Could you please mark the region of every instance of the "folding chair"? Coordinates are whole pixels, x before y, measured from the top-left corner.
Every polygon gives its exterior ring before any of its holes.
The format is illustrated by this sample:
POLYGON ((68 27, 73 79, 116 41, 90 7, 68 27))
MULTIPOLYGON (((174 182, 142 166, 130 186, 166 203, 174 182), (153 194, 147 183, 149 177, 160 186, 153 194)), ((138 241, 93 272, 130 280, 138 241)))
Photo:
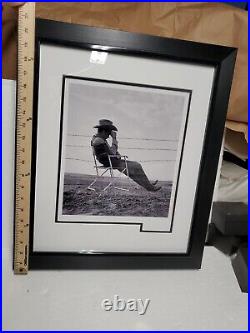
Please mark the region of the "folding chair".
MULTIPOLYGON (((93 186, 96 182, 108 172, 110 173, 110 181, 106 187, 101 191, 104 192, 112 186, 117 189, 120 190, 129 192, 128 191, 130 190, 120 187, 114 186, 115 179, 114 174, 114 167, 113 169, 111 158, 114 157, 118 157, 115 155, 108 155, 109 165, 109 166, 105 167, 107 166, 98 165, 97 162, 96 156, 93 149, 94 166, 97 175, 96 177, 91 183, 88 187, 87 189, 94 191, 96 191, 96 190, 93 186), (105 170, 100 174, 99 172, 100 170, 105 170)), ((126 170, 126 174, 127 178, 129 176, 129 172, 127 163, 127 159, 128 157, 124 155, 121 156, 121 157, 125 162, 125 167, 122 171, 123 174, 126 170)))

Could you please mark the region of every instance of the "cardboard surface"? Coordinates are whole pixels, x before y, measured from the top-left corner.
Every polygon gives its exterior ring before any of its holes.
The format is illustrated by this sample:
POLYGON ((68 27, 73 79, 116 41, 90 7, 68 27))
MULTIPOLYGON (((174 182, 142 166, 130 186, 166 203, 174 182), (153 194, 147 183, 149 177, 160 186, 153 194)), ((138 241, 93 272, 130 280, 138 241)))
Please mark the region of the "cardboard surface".
MULTIPOLYGON (((62 3, 54 2, 37 2, 36 7, 36 17, 100 27, 110 28, 134 32, 196 41, 237 47, 238 53, 227 119, 227 126, 236 133, 236 142, 238 132, 240 137, 240 145, 246 145, 247 129, 248 91, 247 93, 248 52, 247 48, 248 16, 246 11, 220 3, 189 2, 174 3, 148 3, 92 3, 66 2, 62 3), (246 137, 242 141, 242 132, 246 137)), ((16 18, 17 20, 16 9, 4 7, 3 12, 3 78, 10 79, 15 79, 16 75, 16 18)))

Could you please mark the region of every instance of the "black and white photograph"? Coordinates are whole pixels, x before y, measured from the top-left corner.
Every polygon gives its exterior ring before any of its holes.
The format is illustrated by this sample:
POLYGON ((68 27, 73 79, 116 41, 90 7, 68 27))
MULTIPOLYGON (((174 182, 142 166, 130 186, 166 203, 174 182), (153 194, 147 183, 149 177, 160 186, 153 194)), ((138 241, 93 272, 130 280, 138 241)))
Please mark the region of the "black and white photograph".
POLYGON ((174 208, 175 197, 178 190, 178 177, 181 164, 182 149, 185 138, 185 132, 188 116, 188 110, 191 97, 191 91, 170 88, 131 84, 122 82, 98 80, 78 77, 64 77, 63 81, 59 165, 58 208, 58 216, 68 217, 70 221, 85 221, 86 217, 92 216, 113 217, 129 217, 131 222, 147 217, 154 218, 171 218, 174 208))

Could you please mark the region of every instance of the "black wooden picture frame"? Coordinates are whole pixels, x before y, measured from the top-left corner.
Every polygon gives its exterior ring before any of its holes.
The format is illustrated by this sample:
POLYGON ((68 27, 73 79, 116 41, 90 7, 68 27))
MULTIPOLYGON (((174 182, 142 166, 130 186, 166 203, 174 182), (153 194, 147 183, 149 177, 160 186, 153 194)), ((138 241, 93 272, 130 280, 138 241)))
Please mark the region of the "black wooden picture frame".
POLYGON ((234 48, 152 36, 84 26, 40 19, 36 19, 35 52, 34 110, 33 118, 32 159, 32 173, 30 219, 31 228, 30 232, 29 269, 167 269, 197 269, 201 267, 201 263, 212 199, 226 116, 237 50, 234 48), (215 67, 215 74, 211 101, 202 155, 192 220, 192 225, 188 252, 184 254, 180 253, 169 254, 163 253, 100 253, 84 254, 64 252, 37 252, 33 250, 34 216, 35 183, 36 175, 36 154, 38 99, 39 81, 39 53, 41 43, 51 44, 91 50, 101 50, 104 45, 106 51, 118 54, 148 57, 158 59, 174 60, 180 62, 209 65, 215 67))

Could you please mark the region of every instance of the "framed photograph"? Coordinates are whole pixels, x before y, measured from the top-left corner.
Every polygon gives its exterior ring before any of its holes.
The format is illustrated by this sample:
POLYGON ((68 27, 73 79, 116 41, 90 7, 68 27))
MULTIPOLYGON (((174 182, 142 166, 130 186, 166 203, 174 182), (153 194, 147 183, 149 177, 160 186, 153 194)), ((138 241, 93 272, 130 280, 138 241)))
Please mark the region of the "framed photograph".
POLYGON ((200 268, 211 204, 237 50, 233 48, 158 37, 37 19, 36 33, 32 170, 30 252, 29 269, 99 269, 200 268))

